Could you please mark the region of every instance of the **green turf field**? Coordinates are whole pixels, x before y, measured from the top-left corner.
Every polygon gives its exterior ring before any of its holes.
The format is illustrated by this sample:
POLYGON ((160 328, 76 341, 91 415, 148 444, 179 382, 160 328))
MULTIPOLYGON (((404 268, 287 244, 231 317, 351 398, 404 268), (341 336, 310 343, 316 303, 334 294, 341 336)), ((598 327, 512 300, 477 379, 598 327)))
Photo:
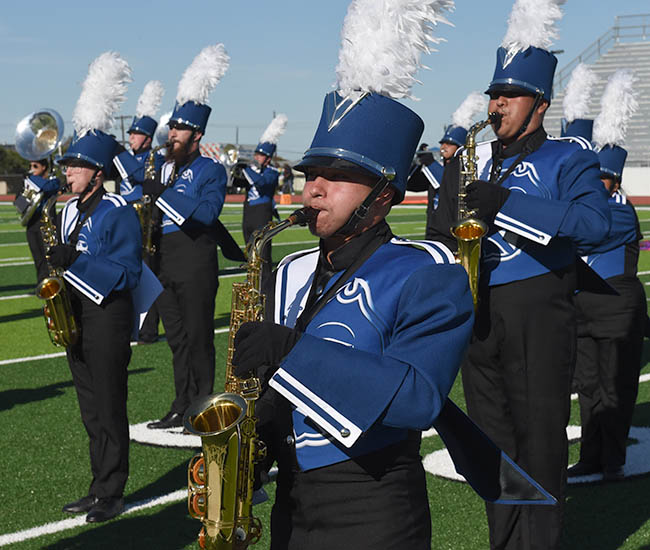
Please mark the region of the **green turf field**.
MULTIPOLYGON (((81 423, 74 389, 64 356, 27 360, 22 359, 61 352, 49 342, 38 299, 33 296, 35 272, 23 232, 12 205, 0 205, 0 547, 4 536, 12 533, 23 542, 7 542, 12 549, 166 549, 199 548, 194 539, 201 524, 188 516, 185 502, 172 495, 169 502, 133 512, 96 527, 82 524, 64 529, 60 522, 75 517, 61 513, 61 505, 85 495, 90 479, 86 434, 81 423), (38 528, 38 536, 24 540, 21 531, 38 528)), ((601 549, 650 550, 650 475, 644 475, 613 484, 598 484, 569 488, 564 549, 601 549)), ((466 484, 427 474, 432 516, 433 549, 476 550, 489 548, 482 502, 466 484)), ((133 425, 165 414, 173 397, 171 355, 165 341, 151 345, 134 347, 129 372, 129 418, 133 425)), ((186 488, 186 465, 193 451, 132 443, 130 453, 131 473, 125 492, 126 504, 142 503, 186 488)), ((220 258, 222 276, 216 302, 215 329, 222 329, 228 326, 231 283, 242 278, 237 265, 220 258)), ((423 238, 425 207, 396 207, 388 218, 396 234, 413 238, 423 238)), ((276 261, 287 253, 315 245, 315 241, 304 228, 292 228, 277 236, 272 249, 276 261)), ((641 383, 634 425, 650 427, 650 383, 641 383)), ((227 205, 221 218, 241 245, 241 205, 227 205)), ((215 334, 217 353, 217 390, 222 387, 227 333, 215 334)), ((255 507, 263 525, 267 527, 274 485, 267 486, 271 501, 255 507)), ((437 435, 423 440, 423 456, 443 447, 437 435)), ((650 252, 642 252, 639 270, 648 273, 640 278, 650 285, 650 252)), ((650 210, 638 210, 644 232, 650 236, 650 210)), ((463 407, 462 390, 457 382, 451 397, 463 407)), ((570 424, 579 425, 579 410, 574 401, 570 424)), ((256 548, 268 548, 268 528, 256 548)), ((644 373, 649 372, 650 345, 646 348, 644 373)), ((570 451, 570 462, 576 462, 578 447, 574 443, 570 451)), ((292 209, 282 208, 283 216, 292 209)))

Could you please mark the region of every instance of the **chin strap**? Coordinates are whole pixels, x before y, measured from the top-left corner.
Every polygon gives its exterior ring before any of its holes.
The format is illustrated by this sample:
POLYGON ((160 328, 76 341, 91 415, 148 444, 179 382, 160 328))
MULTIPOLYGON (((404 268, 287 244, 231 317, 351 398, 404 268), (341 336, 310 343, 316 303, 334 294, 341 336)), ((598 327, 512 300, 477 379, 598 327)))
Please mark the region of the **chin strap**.
POLYGON ((94 188, 97 185, 96 178, 100 170, 99 168, 95 168, 95 170, 90 180, 89 184, 86 188, 79 196, 79 200, 83 203, 83 200, 94 188))
POLYGON ((355 210, 350 217, 340 229, 336 233, 336 235, 348 236, 352 235, 360 222, 365 219, 371 206, 381 194, 395 178, 395 171, 391 168, 384 168, 382 176, 373 187, 371 191, 362 203, 355 210))
POLYGON ((536 94, 534 103, 527 117, 522 125, 516 134, 516 138, 518 138, 526 131, 529 124, 535 111, 539 106, 543 98, 541 93, 536 94))

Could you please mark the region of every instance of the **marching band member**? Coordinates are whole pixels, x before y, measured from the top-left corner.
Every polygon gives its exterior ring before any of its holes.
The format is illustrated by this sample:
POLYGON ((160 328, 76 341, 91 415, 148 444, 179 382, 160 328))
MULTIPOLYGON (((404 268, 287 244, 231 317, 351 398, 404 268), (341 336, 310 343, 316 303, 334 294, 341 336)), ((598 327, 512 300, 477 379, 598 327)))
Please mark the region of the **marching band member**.
POLYGON ((623 479, 626 456, 626 442, 637 397, 646 311, 646 300, 643 286, 637 276, 639 241, 642 237, 638 219, 633 206, 620 191, 623 169, 627 153, 622 145, 628 120, 639 105, 632 90, 635 78, 631 70, 619 70, 610 77, 601 100, 602 109, 594 124, 594 140, 600 162, 600 177, 610 196, 609 201, 612 218, 612 227, 607 237, 597 246, 590 249, 585 261, 619 294, 601 294, 585 291, 579 292, 576 297, 578 317, 578 352, 574 382, 579 396, 582 430, 579 462, 567 470, 570 477, 600 473, 609 481, 623 479))
MULTIPOLYGON (((114 162, 122 179, 120 183, 120 193, 129 203, 142 198, 142 187, 135 184, 143 182, 144 176, 144 169, 151 153, 153 140, 158 124, 154 117, 159 109, 164 91, 161 81, 152 80, 146 84, 136 106, 136 114, 128 131, 131 153, 124 151, 117 155, 114 162)), ((164 162, 164 157, 157 153, 154 159, 155 166, 158 170, 164 162)))
MULTIPOLYGON (((543 119, 550 102, 556 58, 548 49, 557 35, 554 24, 562 15, 558 0, 516 0, 505 38, 497 52, 497 64, 488 90, 490 113, 497 113, 498 120, 492 125, 497 139, 477 146, 479 180, 468 184, 466 203, 489 227, 482 249, 478 307, 472 341, 461 371, 469 415, 493 441, 557 499, 558 506, 514 506, 486 503, 491 549, 558 549, 562 530, 568 451, 566 432, 570 409, 570 383, 576 356, 576 325, 574 304, 576 247, 599 243, 608 232, 611 218, 606 194, 599 179, 598 158, 582 140, 550 138, 543 129, 543 119)), ((445 170, 435 222, 437 237, 455 247, 448 230, 457 220, 459 156, 445 170)))
POLYGON ((91 65, 73 116, 76 132, 72 143, 60 161, 65 168, 67 183, 75 197, 68 201, 61 213, 59 222, 60 242, 48 251, 52 267, 65 269, 64 278, 71 291, 71 300, 75 317, 81 326, 79 342, 67 348, 67 356, 79 402, 82 420, 89 437, 92 480, 87 495, 62 507, 64 512, 73 513, 87 512, 86 522, 102 522, 120 514, 123 508, 123 492, 129 472, 129 430, 127 416, 127 368, 131 354, 129 342, 133 326, 134 308, 131 296, 141 277, 141 233, 136 213, 121 196, 105 191, 103 184, 119 145, 107 132, 112 126, 114 113, 123 101, 131 72, 127 62, 114 52, 106 52, 97 58, 91 65))
MULTIPOLYGON (((245 242, 248 242, 254 231, 263 227, 273 219, 274 197, 278 184, 280 171, 269 164, 276 151, 278 139, 284 133, 287 123, 287 116, 279 113, 271 122, 262 135, 254 153, 254 161, 242 171, 248 185, 246 197, 244 204, 242 226, 245 242)), ((264 262, 261 280, 266 280, 271 269, 272 256, 271 251, 271 242, 265 248, 262 254, 264 262)))
MULTIPOLYGON (((131 153, 124 151, 115 157, 114 163, 121 177, 120 188, 120 194, 129 202, 142 200, 142 186, 137 184, 143 182, 146 164, 150 161, 150 155, 154 154, 154 167, 159 170, 165 159, 159 152, 152 152, 152 143, 158 124, 154 118, 160 106, 164 90, 163 85, 159 81, 153 80, 146 84, 138 101, 136 109, 136 114, 128 131, 131 153)), ((144 320, 138 336, 138 343, 146 344, 155 342, 158 337, 159 314, 155 303, 144 320)), ((155 274, 159 271, 159 259, 157 254, 143 253, 143 259, 155 274)), ((157 242, 159 235, 155 235, 153 239, 157 242)), ((160 216, 157 211, 155 215, 160 216)))
POLYGON ((402 201, 410 164, 424 126, 420 117, 396 100, 409 96, 420 53, 427 50, 431 25, 445 21, 438 8, 427 2, 415 8, 386 0, 356 0, 351 4, 344 24, 343 41, 338 69, 338 91, 327 94, 313 142, 296 169, 305 172, 304 204, 318 212, 309 229, 320 238, 319 248, 291 254, 279 264, 267 302, 268 321, 243 324, 236 336, 233 363, 238 377, 272 364, 270 386, 263 399, 272 412, 259 408, 260 431, 279 467, 275 502, 271 518, 271 549, 318 549, 341 546, 358 549, 430 549, 430 522, 424 470, 419 456, 420 430, 428 428, 437 416, 453 382, 471 332, 473 309, 466 275, 445 246, 431 242, 412 242, 394 236, 385 219, 392 205, 402 201), (364 58, 374 61, 373 67, 362 66, 364 58))
MULTIPOLYGON (((37 274, 37 280, 40 281, 48 276, 48 267, 45 255, 45 251, 42 237, 40 232, 43 209, 49 198, 58 193, 60 186, 60 182, 58 178, 49 174, 50 166, 48 158, 30 162, 30 175, 24 180, 25 190, 30 189, 36 193, 44 193, 36 209, 27 223, 26 230, 26 236, 29 248, 34 261, 37 274)), ((55 212, 49 212, 51 218, 54 218, 55 212)))
POLYGON ((433 219, 438 203, 438 191, 441 183, 444 168, 454 156, 459 147, 465 144, 468 129, 472 123, 474 116, 486 108, 487 102, 479 92, 472 92, 452 115, 452 123, 446 127, 444 135, 439 142, 441 155, 443 163, 441 164, 432 159, 429 163, 422 164, 409 175, 407 189, 413 191, 422 191, 426 189, 428 193, 427 210, 426 239, 432 239, 434 234, 434 226, 433 219))
POLYGON ((162 236, 160 242, 160 278, 165 290, 156 302, 173 356, 175 396, 168 413, 162 419, 147 424, 150 429, 161 429, 181 426, 185 409, 197 398, 212 393, 214 380, 215 358, 213 325, 215 301, 218 284, 218 271, 215 227, 225 199, 227 176, 222 163, 200 154, 199 145, 205 131, 211 109, 207 104, 208 96, 228 69, 229 58, 222 43, 204 48, 186 70, 179 83, 175 108, 169 120, 167 159, 155 181, 143 181, 142 193, 154 196, 156 205, 162 212, 162 236))

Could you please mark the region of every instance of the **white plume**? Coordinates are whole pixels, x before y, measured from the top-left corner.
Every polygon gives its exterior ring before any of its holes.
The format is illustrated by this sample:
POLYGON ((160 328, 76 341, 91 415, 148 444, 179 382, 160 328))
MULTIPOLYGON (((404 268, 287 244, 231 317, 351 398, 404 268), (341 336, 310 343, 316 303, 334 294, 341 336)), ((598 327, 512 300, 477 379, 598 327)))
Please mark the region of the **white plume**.
POLYGON ((478 91, 475 91, 470 93, 453 114, 452 117, 452 124, 455 126, 469 129, 472 124, 474 117, 480 112, 486 110, 488 102, 486 96, 478 91))
POLYGON ((450 24, 442 14, 454 10, 454 0, 353 0, 348 9, 342 29, 342 44, 339 54, 339 62, 336 70, 339 90, 344 97, 355 91, 379 93, 395 99, 411 97, 410 89, 416 81, 415 73, 421 66, 420 55, 431 51, 430 44, 444 41, 431 35, 433 27, 439 23, 450 24))
POLYGON ((277 144, 279 138, 285 131, 288 120, 286 114, 277 114, 263 133, 260 139, 260 143, 265 143, 267 142, 277 144))
POLYGON ((560 7, 567 0, 516 0, 508 20, 508 29, 501 45, 508 50, 509 58, 531 46, 543 49, 549 49, 555 39, 559 36, 555 24, 563 15, 560 7))
POLYGON ((195 58, 185 71, 179 83, 176 100, 180 106, 189 101, 193 101, 199 104, 208 104, 208 97, 228 69, 230 59, 226 52, 224 45, 220 44, 205 47, 195 58))
POLYGON ((152 80, 147 83, 144 88, 142 93, 139 98, 136 109, 136 117, 140 118, 145 116, 154 117, 160 106, 164 93, 164 89, 162 83, 156 80, 152 80))
POLYGON ((580 62, 572 72, 570 80, 566 88, 563 100, 563 106, 564 116, 568 123, 576 119, 583 119, 587 117, 589 110, 589 102, 593 86, 597 82, 597 77, 594 71, 588 66, 580 62))
POLYGON ((164 144, 167 141, 169 129, 167 124, 173 113, 171 110, 161 115, 156 131, 155 135, 157 143, 160 145, 164 144))
POLYGON ((73 123, 79 138, 92 130, 99 130, 107 133, 112 127, 115 115, 126 96, 127 85, 131 80, 131 70, 127 62, 116 52, 109 51, 103 53, 92 62, 89 68, 88 74, 82 86, 82 90, 73 113, 73 123))
POLYGON ((638 107, 638 102, 633 87, 637 80, 632 69, 620 69, 610 76, 601 98, 601 111, 594 121, 593 140, 598 150, 607 145, 623 145, 629 120, 638 107))

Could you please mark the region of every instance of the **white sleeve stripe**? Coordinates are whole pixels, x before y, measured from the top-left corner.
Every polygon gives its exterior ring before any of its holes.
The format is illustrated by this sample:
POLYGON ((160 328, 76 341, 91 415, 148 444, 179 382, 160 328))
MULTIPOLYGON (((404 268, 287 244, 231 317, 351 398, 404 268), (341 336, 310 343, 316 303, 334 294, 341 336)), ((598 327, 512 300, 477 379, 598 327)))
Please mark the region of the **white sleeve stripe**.
POLYGON ((103 295, 86 283, 74 274, 68 270, 63 273, 64 278, 95 303, 99 305, 103 301, 104 297, 103 295))
POLYGON ((354 444, 360 435, 360 429, 357 434, 350 429, 350 435, 343 439, 339 431, 326 420, 319 415, 298 397, 280 383, 271 378, 268 385, 273 388, 295 406, 299 412, 305 416, 310 418, 322 428, 329 433, 338 441, 348 448, 354 444))
POLYGON ((106 193, 104 196, 105 199, 110 201, 111 202, 116 206, 125 206, 126 204, 126 200, 122 197, 121 196, 110 193, 106 193))
POLYGON ((160 207, 163 212, 169 216, 176 224, 181 225, 185 222, 185 218, 179 213, 175 210, 161 197, 159 197, 156 202, 156 205, 160 207))
POLYGON ((440 184, 431 171, 429 169, 427 165, 422 168, 422 172, 429 181, 432 186, 436 189, 440 188, 440 184))
MULTIPOLYGON (((356 439, 361 435, 361 429, 305 386, 291 375, 285 369, 280 368, 276 372, 274 376, 281 378, 315 404, 332 418, 350 431, 350 435, 346 438, 342 438, 340 432, 332 427, 331 435, 333 436, 347 447, 351 446, 356 439)), ((275 386, 281 386, 277 381, 275 386)), ((318 414, 317 418, 322 418, 318 414)), ((297 401, 299 399, 294 396, 297 401)), ((313 409, 309 408, 310 412, 313 409)), ((315 421, 317 419, 312 417, 315 421)))
POLYGON ((543 232, 499 212, 495 218, 495 224, 501 227, 512 231, 518 234, 536 241, 544 245, 551 241, 551 236, 543 232))
POLYGON ((121 176, 123 180, 127 180, 128 182, 128 174, 121 161, 118 157, 114 157, 113 162, 121 176))
POLYGON ((250 185, 254 185, 254 183, 252 179, 249 175, 246 170, 243 170, 243 173, 245 177, 250 185))

